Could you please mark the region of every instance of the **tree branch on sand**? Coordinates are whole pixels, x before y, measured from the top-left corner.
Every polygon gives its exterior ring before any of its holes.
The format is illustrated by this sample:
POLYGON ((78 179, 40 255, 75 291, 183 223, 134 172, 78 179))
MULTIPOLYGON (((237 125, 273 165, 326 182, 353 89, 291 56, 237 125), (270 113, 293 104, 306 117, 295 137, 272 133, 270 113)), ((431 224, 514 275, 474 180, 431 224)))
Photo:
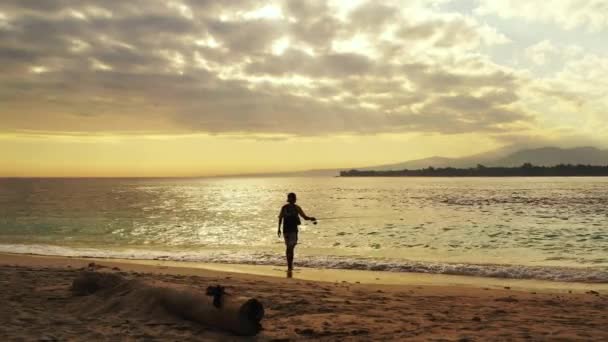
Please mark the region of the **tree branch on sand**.
POLYGON ((96 314, 111 314, 116 308, 125 307, 137 307, 132 310, 145 311, 149 313, 161 308, 169 313, 182 318, 200 323, 208 327, 229 331, 238 335, 250 336, 255 335, 261 330, 260 322, 264 315, 263 305, 256 299, 235 296, 225 293, 222 286, 210 287, 207 293, 202 293, 191 288, 183 287, 177 287, 173 284, 165 284, 161 283, 149 284, 139 280, 130 280, 114 273, 84 271, 73 281, 71 290, 74 295, 81 296, 95 295, 103 299, 99 306, 88 310, 95 310, 96 314))

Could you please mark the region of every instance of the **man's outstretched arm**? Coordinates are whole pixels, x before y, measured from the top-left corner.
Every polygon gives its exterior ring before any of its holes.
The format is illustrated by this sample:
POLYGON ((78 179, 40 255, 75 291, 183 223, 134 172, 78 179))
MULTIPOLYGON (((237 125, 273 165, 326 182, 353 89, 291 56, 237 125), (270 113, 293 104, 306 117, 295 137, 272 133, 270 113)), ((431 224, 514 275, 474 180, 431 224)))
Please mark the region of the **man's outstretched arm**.
POLYGON ((310 217, 306 215, 300 206, 297 206, 297 208, 299 215, 303 217, 305 220, 316 221, 316 218, 314 217, 310 217))

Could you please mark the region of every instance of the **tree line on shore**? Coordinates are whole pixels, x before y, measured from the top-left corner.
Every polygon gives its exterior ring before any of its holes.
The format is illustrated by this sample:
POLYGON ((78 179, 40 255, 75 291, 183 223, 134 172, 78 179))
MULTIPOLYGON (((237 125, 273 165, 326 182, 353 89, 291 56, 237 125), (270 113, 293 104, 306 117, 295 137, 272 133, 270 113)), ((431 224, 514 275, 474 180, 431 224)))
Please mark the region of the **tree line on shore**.
POLYGON ((480 164, 473 168, 455 168, 451 167, 439 168, 430 167, 416 170, 389 170, 385 171, 367 170, 352 170, 339 172, 341 177, 549 177, 588 176, 608 176, 608 165, 604 166, 561 164, 554 166, 536 166, 530 163, 526 163, 519 167, 487 167, 480 164))

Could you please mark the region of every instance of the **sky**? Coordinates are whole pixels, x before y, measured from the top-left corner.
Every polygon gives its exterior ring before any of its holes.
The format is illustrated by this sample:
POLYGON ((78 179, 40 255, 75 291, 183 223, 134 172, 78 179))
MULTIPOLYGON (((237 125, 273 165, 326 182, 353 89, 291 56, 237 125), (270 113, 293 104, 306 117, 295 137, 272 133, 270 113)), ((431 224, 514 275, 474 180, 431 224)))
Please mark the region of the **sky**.
POLYGON ((285 0, 251 1, 171 0, 104 1, 100 0, 3 0, 0 4, 0 176, 197 176, 367 166, 434 156, 458 157, 510 146, 589 146, 608 148, 608 0, 567 0, 553 1, 505 0, 315 1, 285 0))

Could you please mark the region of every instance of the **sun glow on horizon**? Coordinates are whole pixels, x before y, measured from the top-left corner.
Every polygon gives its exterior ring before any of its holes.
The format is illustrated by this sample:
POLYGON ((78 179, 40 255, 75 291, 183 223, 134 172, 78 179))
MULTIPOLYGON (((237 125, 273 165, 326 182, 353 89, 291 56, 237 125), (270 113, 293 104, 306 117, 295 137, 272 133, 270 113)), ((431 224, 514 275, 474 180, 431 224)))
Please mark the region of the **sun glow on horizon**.
MULTIPOLYGON (((347 135, 328 137, 292 137, 280 135, 262 135, 254 137, 246 135, 225 135, 189 134, 169 136, 157 135, 138 136, 128 135, 59 135, 13 134, 0 136, 0 144, 6 146, 8 152, 0 157, 0 177, 29 176, 35 177, 44 176, 62 177, 75 176, 101 177, 174 176, 187 177, 298 171, 314 169, 344 169, 404 161, 404 154, 411 155, 413 159, 442 153, 443 137, 428 137, 425 149, 413 148, 420 136, 412 135, 351 136, 347 135), (359 156, 362 150, 368 151, 364 159, 359 156), (403 150, 408 146, 412 146, 412 150, 403 150)), ((491 145, 484 146, 480 151, 478 144, 473 143, 450 151, 456 156, 465 156, 472 152, 485 152, 491 145)), ((456 139, 465 143, 479 140, 468 136, 463 136, 456 139)))

